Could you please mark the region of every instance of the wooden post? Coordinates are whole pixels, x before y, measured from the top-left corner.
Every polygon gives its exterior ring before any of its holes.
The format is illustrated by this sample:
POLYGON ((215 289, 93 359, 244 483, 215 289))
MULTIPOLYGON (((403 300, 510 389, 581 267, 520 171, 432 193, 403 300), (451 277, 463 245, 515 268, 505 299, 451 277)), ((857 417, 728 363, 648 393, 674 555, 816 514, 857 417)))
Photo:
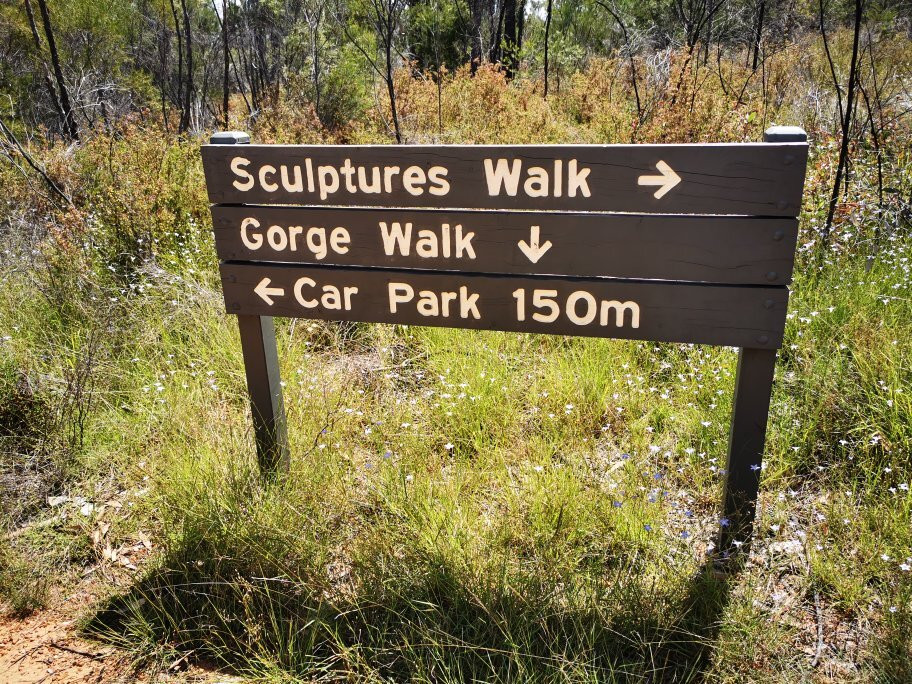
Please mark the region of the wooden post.
MULTIPOLYGON (((748 549, 754 524, 775 364, 776 350, 743 347, 739 353, 723 499, 723 510, 719 538, 718 553, 723 560, 748 549)), ((772 143, 795 142, 807 142, 806 132, 799 127, 773 126, 765 132, 764 141, 772 143)))
MULTIPOLYGON (((287 471, 289 462, 287 431, 273 319, 267 316, 237 315, 248 389, 250 395, 255 439, 261 475, 266 479, 274 477, 277 473, 287 471)), ((210 138, 210 145, 249 144, 249 137, 245 132, 218 132, 210 138)))

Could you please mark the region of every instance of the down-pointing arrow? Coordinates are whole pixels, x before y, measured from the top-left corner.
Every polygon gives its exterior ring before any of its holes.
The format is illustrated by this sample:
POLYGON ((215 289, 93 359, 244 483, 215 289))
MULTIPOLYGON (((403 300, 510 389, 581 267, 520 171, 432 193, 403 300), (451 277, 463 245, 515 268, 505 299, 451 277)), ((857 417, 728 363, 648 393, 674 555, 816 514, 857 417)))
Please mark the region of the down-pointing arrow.
POLYGON ((655 199, 660 199, 678 184, 681 180, 680 176, 663 160, 659 160, 655 166, 661 175, 642 175, 638 177, 638 185, 643 186, 659 186, 654 195, 655 199))
POLYGON ((546 241, 542 244, 539 244, 540 234, 540 227, 536 225, 530 227, 530 240, 528 244, 523 240, 518 241, 518 246, 523 253, 533 264, 538 262, 541 257, 551 248, 552 244, 550 241, 546 241))
POLYGON ((269 277, 264 277, 257 285, 254 289, 254 292, 262 298, 270 307, 274 304, 272 296, 282 296, 286 293, 283 288, 274 288, 268 287, 271 281, 269 277))

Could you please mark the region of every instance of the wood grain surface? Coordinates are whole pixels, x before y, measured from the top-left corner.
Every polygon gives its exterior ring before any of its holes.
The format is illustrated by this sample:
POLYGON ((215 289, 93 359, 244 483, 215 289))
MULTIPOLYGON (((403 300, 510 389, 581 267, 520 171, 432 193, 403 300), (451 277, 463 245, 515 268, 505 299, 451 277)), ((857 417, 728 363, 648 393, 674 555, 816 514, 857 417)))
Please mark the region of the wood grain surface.
POLYGON ((788 294, 786 287, 734 286, 575 278, 498 276, 338 267, 223 263, 220 267, 227 312, 235 314, 424 325, 433 326, 724 345, 773 349, 781 345, 788 294), (559 315, 551 322, 535 320, 533 314, 551 315, 549 307, 535 307, 536 291, 555 301, 559 315), (637 328, 631 310, 624 311, 622 325, 618 326, 617 311, 610 303, 620 305, 635 302, 638 315, 637 328), (421 315, 418 305, 421 299, 437 301, 438 315, 421 315), (578 321, 595 312, 585 324, 574 323, 567 312, 569 301, 575 298, 573 309, 578 321), (519 320, 517 291, 522 291, 524 320, 519 320), (399 297, 392 312, 391 290, 399 297), (607 301, 607 316, 601 315, 607 301), (329 300, 320 300, 328 292, 329 300))
POLYGON ((807 143, 772 143, 653 145, 480 146, 467 145, 409 146, 339 146, 203 145, 202 153, 209 197, 212 203, 246 204, 251 203, 311 205, 516 209, 781 216, 799 215, 807 155, 807 143), (520 179, 515 196, 508 195, 503 185, 498 185, 499 194, 490 194, 484 160, 491 160, 492 170, 500 159, 510 171, 517 160, 520 164, 520 179), (382 182, 377 193, 363 192, 356 173, 350 174, 352 192, 338 172, 347 159, 352 166, 363 168, 367 186, 373 179, 373 169, 398 169, 390 179, 389 190, 382 182), (531 196, 524 190, 530 167, 545 170, 550 185, 547 196, 531 196), (417 182, 435 167, 445 168, 446 194, 433 194, 430 188, 444 186, 417 182), (331 168, 335 168, 339 185, 333 192, 321 193, 316 179, 320 167, 326 167, 326 180, 332 180, 331 168), (662 175, 663 163, 681 180, 658 198, 662 175), (409 181, 415 194, 406 190, 404 176, 411 167, 416 167, 409 181), (301 190, 287 190, 294 185, 296 168, 302 177, 301 190), (243 160, 239 173, 232 171, 232 160, 243 160), (248 178, 254 180, 248 190, 238 190, 234 182, 246 187, 248 178), (281 167, 285 166, 288 185, 282 184, 281 167), (313 191, 308 185, 308 164, 312 171, 313 191), (558 173, 554 161, 561 161, 558 173))

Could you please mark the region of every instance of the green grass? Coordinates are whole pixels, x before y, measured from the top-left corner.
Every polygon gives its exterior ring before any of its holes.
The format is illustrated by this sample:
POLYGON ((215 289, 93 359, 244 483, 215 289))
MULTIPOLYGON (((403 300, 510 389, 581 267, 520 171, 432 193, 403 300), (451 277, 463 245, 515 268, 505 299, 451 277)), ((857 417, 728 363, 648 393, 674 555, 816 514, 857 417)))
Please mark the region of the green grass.
MULTIPOLYGON (((907 285, 908 244, 898 241, 867 272, 862 258, 843 258, 812 280, 801 273, 794 287, 786 344, 779 357, 756 546, 744 571, 725 583, 706 569, 707 550, 715 535, 736 355, 732 349, 383 326, 339 326, 303 321, 278 323, 293 458, 289 474, 264 489, 256 472, 239 346, 232 319, 224 315, 210 278, 172 271, 143 273, 143 291, 98 305, 112 322, 104 338, 92 338, 83 323, 48 310, 47 299, 23 300, 17 287, 5 286, 3 362, 37 374, 84 357, 86 340, 99 339, 97 401, 85 429, 90 439, 69 467, 82 473, 54 491, 99 501, 116 488, 127 505, 111 516, 107 540, 130 542, 140 530, 151 533, 158 553, 134 583, 102 604, 86 629, 134 650, 138 662, 162 662, 185 651, 250 676, 273 681, 347 678, 428 681, 804 681, 816 637, 815 593, 825 625, 847 625, 861 645, 822 654, 834 669, 856 660, 858 670, 845 679, 903 681, 909 648, 911 581, 899 565, 911 554, 909 469, 912 320, 907 285), (42 360, 35 350, 67 350, 42 360)), ((40 549, 63 577, 73 560, 33 533, 16 547, 40 549)), ((53 533, 86 540, 96 522, 90 519, 53 533)))

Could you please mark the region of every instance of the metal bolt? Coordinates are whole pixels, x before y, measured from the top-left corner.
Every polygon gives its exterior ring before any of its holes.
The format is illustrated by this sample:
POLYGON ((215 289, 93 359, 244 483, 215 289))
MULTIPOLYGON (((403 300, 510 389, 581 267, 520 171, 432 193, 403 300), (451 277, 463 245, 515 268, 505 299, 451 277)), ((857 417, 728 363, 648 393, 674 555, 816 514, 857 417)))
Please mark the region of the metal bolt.
POLYGON ((769 341, 769 337, 766 335, 760 335, 757 339, 757 341, 761 344, 767 344, 769 341))
POLYGON ((784 157, 784 165, 787 166, 791 165, 795 159, 793 155, 789 154, 784 157))
POLYGON ((232 283, 236 283, 237 279, 235 275, 229 275, 225 278, 227 282, 232 283))
POLYGON ((773 240, 776 241, 781 241, 784 237, 784 231, 780 230, 776 230, 773 236, 773 240))
POLYGON ((771 271, 766 274, 766 279, 771 282, 775 281, 778 277, 778 276, 777 272, 773 271, 771 271))
POLYGON ((774 305, 774 301, 770 299, 766 299, 764 303, 764 307, 767 309, 771 309, 774 305))
POLYGON ((239 303, 237 302, 233 302, 229 305, 229 309, 233 311, 239 311, 241 307, 239 303))
POLYGON ((787 202, 784 200, 779 200, 777 203, 777 207, 780 209, 785 209, 787 206, 787 202))

